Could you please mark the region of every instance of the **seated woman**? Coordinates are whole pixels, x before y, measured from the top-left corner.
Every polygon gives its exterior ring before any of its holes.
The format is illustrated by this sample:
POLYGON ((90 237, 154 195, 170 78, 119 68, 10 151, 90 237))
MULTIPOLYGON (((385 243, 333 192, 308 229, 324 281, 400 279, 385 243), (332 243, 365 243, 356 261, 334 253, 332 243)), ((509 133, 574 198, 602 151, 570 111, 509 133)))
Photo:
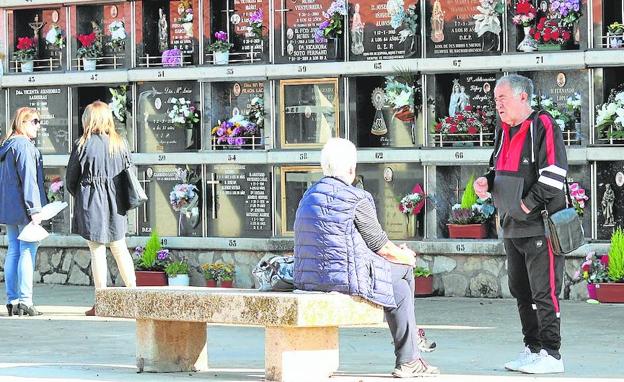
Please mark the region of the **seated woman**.
POLYGON ((404 245, 397 246, 390 241, 378 222, 374 203, 371 193, 351 185, 355 179, 357 155, 355 146, 348 140, 333 137, 325 145, 321 153, 321 165, 325 176, 307 190, 299 204, 294 224, 295 240, 294 255, 295 259, 294 284, 297 289, 312 291, 334 291, 362 297, 383 307, 394 342, 396 360, 393 375, 400 378, 405 378, 439 373, 438 368, 431 366, 422 359, 418 346, 419 335, 415 320, 413 291, 414 287, 413 269, 416 254, 404 245))

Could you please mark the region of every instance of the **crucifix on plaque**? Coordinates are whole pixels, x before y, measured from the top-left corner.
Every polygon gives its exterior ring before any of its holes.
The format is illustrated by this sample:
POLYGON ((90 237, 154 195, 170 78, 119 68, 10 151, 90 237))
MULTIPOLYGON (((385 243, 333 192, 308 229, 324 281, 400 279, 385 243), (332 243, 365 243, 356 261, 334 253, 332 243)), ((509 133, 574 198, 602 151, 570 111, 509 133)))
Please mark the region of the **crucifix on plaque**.
POLYGON ((216 186, 221 182, 217 180, 216 179, 215 173, 211 173, 211 179, 207 181, 206 182, 207 185, 210 185, 212 197, 211 198, 211 216, 212 220, 217 218, 216 209, 216 197, 217 193, 216 186))
POLYGON ((225 10, 221 10, 221 12, 225 14, 225 19, 226 31, 228 38, 228 43, 230 40, 230 25, 231 23, 230 18, 230 14, 235 12, 235 10, 230 8, 230 1, 228 0, 224 3, 226 3, 226 8, 225 10))
MULTIPOLYGON (((148 184, 152 182, 149 179, 148 181, 146 171, 143 171, 143 180, 139 180, 139 182, 145 190, 146 189, 147 189, 148 184)), ((147 223, 148 222, 147 217, 147 204, 149 203, 143 203, 143 223, 147 223)))
POLYGON ((276 9, 275 12, 280 12, 281 26, 280 32, 281 50, 281 55, 285 57, 286 47, 286 42, 285 44, 286 36, 286 30, 287 26, 286 24, 287 20, 286 16, 287 12, 291 11, 291 9, 287 8, 285 4, 286 0, 281 0, 280 5, 280 9, 276 9))
POLYGON ((39 15, 35 15, 34 21, 27 24, 32 28, 33 32, 33 38, 35 42, 35 52, 37 55, 38 51, 38 40, 39 32, 41 29, 46 23, 47 22, 39 21, 39 15))

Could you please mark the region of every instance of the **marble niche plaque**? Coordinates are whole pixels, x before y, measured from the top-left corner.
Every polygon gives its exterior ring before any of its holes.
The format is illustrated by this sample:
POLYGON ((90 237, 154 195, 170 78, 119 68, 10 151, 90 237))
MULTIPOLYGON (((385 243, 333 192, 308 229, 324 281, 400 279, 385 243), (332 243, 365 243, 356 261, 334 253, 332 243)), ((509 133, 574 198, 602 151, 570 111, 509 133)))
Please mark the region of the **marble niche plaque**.
POLYGON ((296 211, 300 200, 308 188, 323 177, 322 169, 317 166, 283 166, 277 167, 278 175, 278 186, 279 194, 277 200, 281 200, 281 204, 278 210, 279 214, 276 220, 282 236, 293 236, 294 223, 296 211))
POLYGON ((230 62, 245 63, 257 63, 268 59, 268 30, 270 12, 269 9, 269 0, 230 0, 213 4, 214 23, 211 29, 212 32, 208 43, 214 40, 214 33, 217 31, 227 31, 230 40, 235 45, 230 51, 230 62), (252 31, 250 21, 252 15, 259 15, 262 14, 262 28, 261 35, 258 35, 252 31))
POLYGON ((339 120, 339 90, 337 78, 327 78, 325 79, 288 80, 280 80, 280 97, 279 101, 280 123, 280 142, 282 147, 321 147, 330 137, 336 137, 340 135, 339 120))
POLYGON ((185 57, 185 63, 192 59, 190 58, 196 56, 196 45, 198 28, 194 26, 198 23, 195 20, 195 12, 198 11, 198 1, 170 1, 169 6, 169 18, 170 22, 169 35, 169 44, 171 49, 179 49, 185 57))
POLYGON ((597 239, 602 240, 609 240, 612 234, 616 228, 624 226, 624 161, 614 161, 610 162, 597 162, 597 188, 594 192, 594 202, 596 203, 597 211, 596 222, 597 220, 597 239))
MULTIPOLYGON (((567 145, 577 145, 583 142, 587 143, 589 131, 589 91, 590 75, 588 70, 579 70, 571 71, 551 71, 529 72, 522 73, 534 81, 534 94, 541 99, 545 97, 556 105, 550 106, 543 105, 534 107, 548 110, 554 107, 562 116, 552 113, 558 125, 561 129, 563 133, 563 137, 567 145), (573 100, 576 94, 580 96, 580 104, 578 112, 573 112, 566 106, 568 99, 573 100)), ((540 100, 540 105, 544 102, 540 100)))
POLYGON ((70 141, 68 123, 68 91, 67 87, 42 87, 40 88, 14 88, 9 90, 9 113, 12 117, 17 109, 25 106, 34 108, 38 111, 41 122, 41 126, 34 144, 40 149, 43 154, 65 154, 69 152, 70 141))
POLYGON ((208 168, 206 180, 206 203, 208 236, 215 237, 270 237, 272 233, 271 176, 269 165, 229 165, 216 165, 208 168))
POLYGON ((137 209, 138 225, 138 234, 142 236, 149 236, 154 229, 161 236, 178 236, 201 237, 203 230, 202 223, 204 218, 203 213, 203 199, 202 195, 201 166, 167 165, 155 165, 151 166, 137 166, 139 183, 141 182, 148 195, 149 200, 137 209), (171 193, 177 185, 190 185, 195 187, 192 198, 186 203, 179 204, 179 208, 174 207, 171 202, 171 193))
POLYGON ((386 2, 377 0, 357 0, 350 3, 349 10, 350 23, 348 32, 350 38, 349 57, 353 61, 391 59, 398 59, 406 57, 420 57, 420 1, 407 1, 404 5, 402 0, 390 0, 386 2), (402 40, 401 33, 407 33, 407 29, 401 22, 393 24, 391 14, 401 13, 400 7, 403 7, 403 13, 407 10, 409 6, 413 6, 416 12, 418 25, 416 34, 407 36, 402 40))
POLYGON ((316 43, 314 33, 324 19, 323 12, 327 10, 333 0, 275 0, 274 20, 275 45, 276 63, 294 63, 324 61, 328 60, 328 46, 326 42, 316 43))
POLYGON ((427 11, 425 19, 426 27, 426 57, 445 57, 496 54, 500 54, 502 47, 501 33, 497 34, 490 32, 485 32, 480 38, 475 29, 475 21, 474 16, 481 12, 476 8, 481 4, 480 0, 427 0, 426 7, 427 11))
POLYGON ((199 84, 195 82, 160 82, 158 83, 144 83, 138 86, 137 109, 138 148, 140 152, 173 152, 196 151, 201 147, 200 121, 193 125, 183 125, 174 123, 168 114, 173 106, 172 101, 183 99, 190 102, 199 113, 199 84))

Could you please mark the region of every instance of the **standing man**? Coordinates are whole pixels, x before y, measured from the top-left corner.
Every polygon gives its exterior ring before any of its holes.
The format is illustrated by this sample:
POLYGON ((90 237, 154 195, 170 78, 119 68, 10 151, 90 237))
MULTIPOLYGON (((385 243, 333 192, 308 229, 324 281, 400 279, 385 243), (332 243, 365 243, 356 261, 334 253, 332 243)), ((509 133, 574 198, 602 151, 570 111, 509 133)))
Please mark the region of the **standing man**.
POLYGON ((565 372, 560 352, 560 313, 558 297, 561 291, 564 256, 554 256, 550 242, 546 237, 541 211, 547 209, 551 214, 565 207, 564 185, 568 167, 566 153, 561 131, 548 113, 534 111, 530 104, 533 92, 533 82, 528 78, 516 74, 505 76, 498 80, 494 92, 497 111, 503 124, 497 130, 495 148, 490 160, 490 172, 474 181, 474 190, 482 199, 490 192, 499 211, 508 266, 508 276, 510 292, 516 298, 524 337, 525 348, 516 359, 505 364, 505 369, 534 374, 557 373, 565 372))

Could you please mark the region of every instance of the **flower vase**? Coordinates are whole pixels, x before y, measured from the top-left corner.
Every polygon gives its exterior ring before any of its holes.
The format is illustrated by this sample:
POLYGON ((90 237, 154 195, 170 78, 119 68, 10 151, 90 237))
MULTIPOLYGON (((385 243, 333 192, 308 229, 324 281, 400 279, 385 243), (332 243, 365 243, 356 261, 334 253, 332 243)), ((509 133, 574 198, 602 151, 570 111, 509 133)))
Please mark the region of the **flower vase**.
POLYGON ((596 284, 590 283, 588 283, 587 286, 588 298, 590 299, 597 300, 596 289, 596 284))
POLYGON ((578 21, 574 23, 573 28, 573 34, 572 32, 573 38, 573 42, 575 46, 581 45, 580 44, 580 40, 581 36, 579 23, 578 21))
POLYGON ((189 286, 190 282, 188 274, 179 274, 173 277, 168 277, 168 285, 171 286, 189 286))
POLYGON ((342 45, 343 39, 341 38, 327 38, 327 60, 333 60, 337 61, 342 60, 343 56, 343 49, 342 45))
POLYGON ((28 60, 26 61, 22 61, 20 64, 21 72, 26 73, 30 73, 34 71, 34 64, 33 60, 28 60))
POLYGON ((216 51, 214 52, 213 53, 213 61, 214 65, 227 65, 229 62, 229 51, 224 52, 220 52, 216 51))
POLYGON ((610 48, 612 48, 617 49, 623 47, 624 35, 620 34, 621 35, 616 35, 609 33, 607 34, 608 46, 610 48))
POLYGON ((519 44, 516 49, 519 51, 527 52, 531 52, 537 50, 537 44, 536 42, 530 34, 530 31, 531 27, 529 26, 525 26, 524 28, 523 26, 524 34, 524 38, 519 44))
POLYGON ((404 55, 405 58, 409 58, 413 56, 417 53, 417 45, 418 41, 414 35, 408 35, 405 40, 404 43, 405 50, 404 55))
POLYGON ((83 70, 86 71, 92 71, 96 70, 97 60, 97 58, 91 58, 83 57, 83 70))
POLYGON ((405 214, 407 223, 406 224, 406 237, 407 239, 414 238, 416 235, 417 221, 415 215, 410 213, 410 214, 405 214))

